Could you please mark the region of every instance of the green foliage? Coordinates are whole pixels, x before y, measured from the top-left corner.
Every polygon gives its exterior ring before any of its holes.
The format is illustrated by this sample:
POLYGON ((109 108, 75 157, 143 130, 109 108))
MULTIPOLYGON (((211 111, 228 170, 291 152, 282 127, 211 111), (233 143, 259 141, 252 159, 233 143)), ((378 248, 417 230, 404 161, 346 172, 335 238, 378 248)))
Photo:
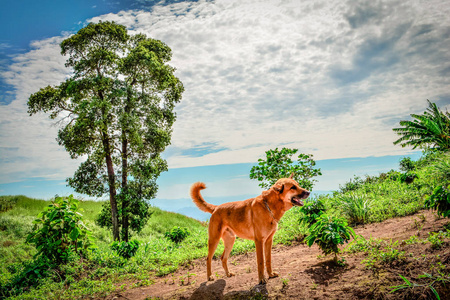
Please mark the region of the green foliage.
POLYGON ((178 226, 174 226, 171 230, 165 233, 165 237, 175 243, 179 243, 185 239, 186 237, 190 235, 190 233, 188 229, 186 228, 182 228, 178 226))
POLYGON ((421 279, 427 282, 423 284, 417 284, 419 283, 412 282, 405 277, 399 274, 404 283, 400 285, 389 287, 393 290, 389 293, 394 293, 406 289, 410 289, 426 287, 430 289, 430 290, 438 300, 441 299, 437 291, 434 286, 436 284, 441 285, 445 285, 450 283, 450 276, 442 273, 443 272, 438 272, 438 274, 434 275, 425 272, 421 275, 418 276, 419 281, 421 279))
POLYGON ((298 149, 283 148, 280 150, 276 149, 266 151, 266 160, 260 159, 259 158, 257 166, 253 166, 250 172, 250 179, 256 179, 261 182, 259 186, 266 189, 270 188, 278 179, 288 177, 292 174, 294 174, 293 179, 297 181, 299 185, 308 190, 312 190, 314 184, 317 180, 312 178, 316 176, 322 175, 320 168, 315 168, 316 163, 315 162, 312 154, 299 154, 295 162, 291 159, 298 151, 298 149))
POLYGON ((412 182, 417 178, 418 178, 417 174, 413 172, 406 172, 402 174, 401 174, 399 178, 400 182, 408 184, 414 183, 412 182))
POLYGON ((364 224, 368 223, 371 206, 371 201, 362 196, 355 193, 345 193, 347 194, 342 194, 336 197, 341 209, 348 219, 350 224, 364 224))
POLYGON ((339 186, 341 193, 345 193, 350 191, 354 191, 360 188, 364 184, 364 180, 361 178, 355 175, 353 179, 351 179, 343 185, 339 185, 339 186))
POLYGON ((300 208, 300 210, 304 215, 304 217, 300 218, 300 222, 304 222, 305 223, 309 226, 315 224, 320 216, 325 213, 326 209, 323 203, 320 199, 318 199, 314 201, 309 201, 305 203, 305 205, 300 208))
POLYGON ((0 283, 0 298, 6 297, 5 298, 22 294, 25 291, 32 286, 36 286, 39 284, 50 274, 51 270, 54 266, 46 257, 42 256, 34 260, 30 260, 19 264, 10 266, 11 276, 10 280, 4 283, 0 283))
POLYGON ((342 218, 330 216, 324 214, 319 217, 317 221, 310 229, 310 233, 305 239, 307 245, 311 247, 315 242, 325 255, 333 253, 335 254, 335 260, 337 260, 337 255, 339 252, 338 246, 348 242, 351 237, 355 237, 355 234, 352 228, 348 226, 347 222, 342 218))
POLYGON ((432 194, 428 197, 425 203, 425 207, 432 209, 437 211, 438 215, 440 215, 444 217, 450 217, 450 185, 446 187, 444 186, 437 186, 434 190, 432 194))
POLYGON ((399 165, 400 170, 404 172, 408 172, 413 171, 416 167, 416 165, 414 161, 409 157, 405 157, 400 160, 399 165))
MULTIPOLYGON (((129 189, 129 193, 120 193, 117 198, 117 204, 120 209, 118 213, 119 228, 121 229, 121 238, 124 239, 126 234, 123 224, 125 215, 128 215, 129 225, 129 229, 138 234, 142 231, 152 214, 152 210, 148 201, 143 201, 129 189), (123 206, 124 201, 127 201, 127 207, 123 206)), ((112 229, 111 207, 110 202, 104 202, 101 211, 96 217, 95 221, 97 225, 111 229, 112 229)), ((128 232, 128 237, 132 236, 132 232, 128 232)))
POLYGON ((0 212, 5 212, 13 208, 15 205, 17 201, 17 197, 11 196, 1 196, 0 199, 0 212))
POLYGON ((427 99, 429 106, 423 115, 411 114, 413 121, 401 120, 400 125, 404 127, 392 129, 401 137, 393 143, 396 145, 399 144, 403 147, 408 146, 413 146, 413 150, 418 147, 425 149, 430 147, 442 151, 446 151, 450 149, 450 112, 443 112, 433 103, 428 100, 427 99))
POLYGON ((450 238, 450 231, 448 230, 445 232, 441 231, 437 232, 430 232, 428 237, 426 241, 430 242, 432 250, 433 249, 441 249, 445 244, 445 239, 446 239, 450 238))
POLYGON ((72 195, 66 198, 56 197, 49 206, 48 205, 33 223, 35 225, 33 231, 27 237, 26 242, 35 245, 37 250, 37 256, 42 256, 55 264, 60 264, 67 261, 71 253, 81 254, 86 250, 95 247, 90 236, 90 232, 84 224, 82 220, 81 215, 78 211, 79 200, 74 199, 72 195))
POLYGON ((120 256, 126 259, 128 259, 134 256, 139 248, 139 243, 137 240, 133 240, 128 242, 122 241, 121 242, 115 241, 111 244, 111 249, 116 251, 120 256))
POLYGON ((405 261, 405 252, 397 249, 398 241, 393 243, 391 242, 381 249, 373 249, 368 253, 368 257, 361 262, 367 267, 365 268, 374 270, 381 267, 383 265, 390 265, 394 263, 394 262, 401 263, 405 261))

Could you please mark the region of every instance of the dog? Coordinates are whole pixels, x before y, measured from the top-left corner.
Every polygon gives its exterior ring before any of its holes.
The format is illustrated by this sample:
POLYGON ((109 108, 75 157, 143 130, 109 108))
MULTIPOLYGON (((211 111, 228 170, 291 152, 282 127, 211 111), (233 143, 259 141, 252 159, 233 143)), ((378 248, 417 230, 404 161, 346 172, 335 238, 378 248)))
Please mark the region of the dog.
POLYGON ((206 188, 205 184, 201 182, 194 183, 191 187, 190 193, 193 201, 199 209, 205 212, 211 213, 208 232, 207 281, 214 281, 211 269, 212 258, 221 238, 224 243, 224 251, 221 257, 222 265, 228 278, 235 275, 228 270, 227 261, 235 241, 235 236, 255 241, 259 284, 265 284, 267 281, 264 274, 264 258, 269 278, 278 277, 278 274, 272 270, 271 258, 271 252, 273 237, 277 229, 278 222, 283 217, 284 213, 294 206, 303 206, 303 200, 309 196, 310 192, 300 186, 296 181, 292 179, 293 175, 288 178, 279 179, 269 190, 263 192, 259 196, 242 201, 230 202, 219 205, 214 205, 206 202, 201 195, 200 191, 206 188))

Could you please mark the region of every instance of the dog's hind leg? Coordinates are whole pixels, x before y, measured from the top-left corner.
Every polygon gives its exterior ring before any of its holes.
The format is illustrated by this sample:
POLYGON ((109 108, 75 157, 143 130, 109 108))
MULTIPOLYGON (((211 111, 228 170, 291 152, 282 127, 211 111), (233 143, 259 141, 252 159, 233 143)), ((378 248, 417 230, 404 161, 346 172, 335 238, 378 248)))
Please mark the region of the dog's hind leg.
POLYGON ((225 271, 227 277, 230 277, 236 275, 233 273, 229 272, 227 262, 230 253, 234 244, 235 240, 235 235, 231 230, 227 229, 226 229, 222 236, 222 238, 224 242, 224 251, 221 257, 223 267, 225 271))
POLYGON ((211 268, 212 260, 213 256, 220 240, 222 233, 222 226, 216 222, 213 221, 214 217, 214 215, 213 215, 210 220, 209 231, 208 248, 207 265, 207 279, 208 281, 212 281, 215 279, 212 275, 212 266, 211 268))

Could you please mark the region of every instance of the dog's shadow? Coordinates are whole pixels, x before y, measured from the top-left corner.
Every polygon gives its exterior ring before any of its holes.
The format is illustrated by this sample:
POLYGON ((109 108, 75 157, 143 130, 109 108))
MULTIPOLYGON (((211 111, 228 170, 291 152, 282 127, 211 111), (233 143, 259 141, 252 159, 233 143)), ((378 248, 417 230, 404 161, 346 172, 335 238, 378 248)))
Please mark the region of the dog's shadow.
POLYGON ((255 299, 255 295, 260 297, 257 299, 265 299, 268 297, 268 293, 267 289, 265 285, 258 285, 254 286, 251 290, 237 291, 230 292, 223 295, 226 284, 226 282, 223 278, 218 280, 211 283, 205 282, 201 283, 200 287, 196 289, 189 299, 192 300, 209 300, 218 299, 222 300, 241 299, 255 299))

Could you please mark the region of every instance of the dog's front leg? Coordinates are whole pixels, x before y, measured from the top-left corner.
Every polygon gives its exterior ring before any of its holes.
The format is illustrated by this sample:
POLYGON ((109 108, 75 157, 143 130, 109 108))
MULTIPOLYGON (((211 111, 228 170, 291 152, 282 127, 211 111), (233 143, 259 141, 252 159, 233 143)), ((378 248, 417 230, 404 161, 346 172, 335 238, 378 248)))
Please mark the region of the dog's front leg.
POLYGON ((255 239, 256 252, 257 260, 258 272, 259 284, 266 284, 267 281, 265 277, 264 276, 264 264, 263 247, 263 243, 261 240, 257 239, 255 239))
POLYGON ((279 276, 277 272, 273 272, 271 264, 271 254, 273 239, 274 234, 272 234, 272 235, 268 237, 264 244, 264 249, 266 265, 267 272, 269 276, 269 278, 274 278, 279 276))

